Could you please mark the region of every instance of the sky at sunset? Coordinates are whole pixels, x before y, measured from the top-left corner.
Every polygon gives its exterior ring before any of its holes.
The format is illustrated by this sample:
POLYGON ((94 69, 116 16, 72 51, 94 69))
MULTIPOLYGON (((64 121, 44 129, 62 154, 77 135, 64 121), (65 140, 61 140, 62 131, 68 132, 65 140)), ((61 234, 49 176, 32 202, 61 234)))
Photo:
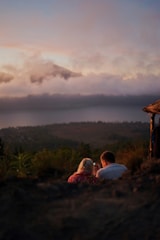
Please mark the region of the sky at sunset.
POLYGON ((160 1, 154 0, 43 0, 0 0, 0 97, 21 97, 30 95, 53 94, 79 94, 90 95, 94 94, 117 95, 135 95, 160 94, 160 1))

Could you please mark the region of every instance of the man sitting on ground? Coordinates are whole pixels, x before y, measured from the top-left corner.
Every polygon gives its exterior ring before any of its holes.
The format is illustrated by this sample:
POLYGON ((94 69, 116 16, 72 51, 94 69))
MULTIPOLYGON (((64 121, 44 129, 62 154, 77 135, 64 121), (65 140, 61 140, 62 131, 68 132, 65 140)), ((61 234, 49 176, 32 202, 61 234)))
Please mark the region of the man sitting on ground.
POLYGON ((127 170, 127 168, 126 166, 121 164, 115 163, 115 157, 113 153, 109 151, 105 151, 100 155, 100 159, 102 166, 103 167, 99 169, 96 174, 96 177, 103 180, 106 179, 117 179, 121 177, 123 173, 127 170))

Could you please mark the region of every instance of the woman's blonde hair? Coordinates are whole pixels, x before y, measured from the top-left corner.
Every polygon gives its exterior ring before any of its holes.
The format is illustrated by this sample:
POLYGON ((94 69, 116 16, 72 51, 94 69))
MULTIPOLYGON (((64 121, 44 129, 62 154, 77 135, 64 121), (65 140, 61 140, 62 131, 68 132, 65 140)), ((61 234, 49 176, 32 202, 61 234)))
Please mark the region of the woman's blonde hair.
POLYGON ((80 163, 77 170, 78 173, 82 172, 91 173, 93 172, 93 163, 92 159, 88 158, 83 158, 80 163))

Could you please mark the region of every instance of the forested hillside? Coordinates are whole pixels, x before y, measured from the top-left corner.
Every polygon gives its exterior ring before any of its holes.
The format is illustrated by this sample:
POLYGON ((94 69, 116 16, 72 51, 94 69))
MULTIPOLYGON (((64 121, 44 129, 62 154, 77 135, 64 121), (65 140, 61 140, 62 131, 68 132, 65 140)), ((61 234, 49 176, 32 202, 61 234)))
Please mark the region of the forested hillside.
POLYGON ((116 155, 116 161, 124 164, 133 171, 138 168, 142 162, 148 157, 149 135, 149 123, 133 122, 115 123, 93 122, 82 122, 80 123, 56 124, 33 127, 23 127, 0 129, 0 177, 5 178, 11 176, 32 176, 37 177, 42 175, 47 177, 50 176, 57 175, 57 171, 66 174, 70 173, 76 169, 82 158, 86 157, 90 157, 98 163, 101 152, 107 149, 114 152, 116 155))
POLYGON ((24 150, 31 151, 36 151, 44 148, 53 149, 64 146, 69 147, 67 146, 74 147, 80 143, 88 144, 92 147, 99 148, 105 146, 109 144, 115 144, 119 142, 126 141, 142 141, 149 140, 149 124, 140 122, 107 123, 101 122, 83 122, 79 123, 55 124, 43 126, 31 127, 23 127, 0 129, 0 137, 5 143, 9 144, 13 148, 18 147, 23 147, 24 150))

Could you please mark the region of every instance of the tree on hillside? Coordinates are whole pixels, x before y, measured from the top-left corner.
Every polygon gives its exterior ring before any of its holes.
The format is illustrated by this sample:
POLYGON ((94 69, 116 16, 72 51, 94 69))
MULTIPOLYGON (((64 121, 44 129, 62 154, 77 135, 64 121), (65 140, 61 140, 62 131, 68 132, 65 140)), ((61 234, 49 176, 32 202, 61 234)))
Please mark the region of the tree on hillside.
POLYGON ((0 159, 4 157, 4 144, 1 138, 0 139, 0 159))
POLYGON ((86 144, 82 142, 81 142, 79 146, 78 145, 78 149, 79 157, 82 158, 87 157, 91 157, 91 149, 90 144, 86 144))

